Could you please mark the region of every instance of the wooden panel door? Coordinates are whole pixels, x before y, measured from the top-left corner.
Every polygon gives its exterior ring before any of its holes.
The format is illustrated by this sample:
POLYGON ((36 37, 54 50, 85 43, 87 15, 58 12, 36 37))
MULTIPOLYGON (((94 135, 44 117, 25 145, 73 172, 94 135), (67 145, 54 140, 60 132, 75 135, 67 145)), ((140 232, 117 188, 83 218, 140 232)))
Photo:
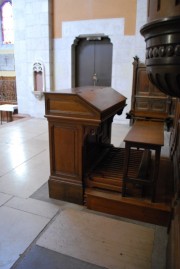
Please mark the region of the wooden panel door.
POLYGON ((93 40, 86 38, 80 39, 76 47, 75 52, 75 87, 86 86, 93 86, 91 85, 100 86, 111 86, 112 61, 112 45, 110 42, 109 38, 105 37, 100 40, 93 40))

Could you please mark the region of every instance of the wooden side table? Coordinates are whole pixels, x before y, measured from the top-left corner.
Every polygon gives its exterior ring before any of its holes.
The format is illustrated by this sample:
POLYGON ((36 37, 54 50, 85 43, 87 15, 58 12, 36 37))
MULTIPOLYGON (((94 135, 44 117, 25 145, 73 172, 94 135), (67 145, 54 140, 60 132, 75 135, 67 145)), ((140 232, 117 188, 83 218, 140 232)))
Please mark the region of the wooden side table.
POLYGON ((13 113, 15 109, 18 109, 18 105, 6 104, 2 104, 4 105, 0 105, 0 109, 1 119, 1 125, 2 123, 2 112, 5 111, 7 116, 7 123, 8 121, 8 113, 11 113, 12 116, 12 112, 13 113))
MULTIPOLYGON (((130 155, 130 149, 132 148, 145 149, 154 150, 155 152, 155 161, 154 174, 152 179, 150 182, 152 186, 152 197, 151 201, 155 203, 156 191, 156 185, 158 178, 160 159, 161 148, 164 144, 164 125, 162 122, 144 121, 136 121, 127 135, 124 140, 125 144, 125 158, 123 175, 123 179, 122 196, 126 196, 126 183, 129 182, 133 183, 134 179, 128 177, 128 171, 130 155)), ((143 180, 139 180, 140 181, 143 185, 143 180)))

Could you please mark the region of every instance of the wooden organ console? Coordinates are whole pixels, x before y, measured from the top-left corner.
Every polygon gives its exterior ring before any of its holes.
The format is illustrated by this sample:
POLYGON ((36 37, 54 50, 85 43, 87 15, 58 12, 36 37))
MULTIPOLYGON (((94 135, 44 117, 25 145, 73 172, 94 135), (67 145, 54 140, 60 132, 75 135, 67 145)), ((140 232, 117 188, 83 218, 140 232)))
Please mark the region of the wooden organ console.
MULTIPOLYGON (((151 187, 147 189, 136 184, 137 179, 149 182, 151 175, 151 165, 151 154, 146 154, 146 149, 142 148, 131 148, 128 164, 128 170, 127 177, 133 180, 135 184, 127 184, 126 198, 122 195, 124 175, 126 148, 120 147, 116 147, 111 144, 111 126, 113 119, 116 114, 121 114, 126 104, 126 98, 110 87, 92 87, 81 87, 52 92, 44 92, 45 98, 45 116, 48 120, 49 136, 50 168, 50 174, 48 182, 49 188, 49 196, 52 198, 86 206, 89 209, 152 223, 160 225, 167 225, 170 213, 170 209, 168 203, 152 203, 149 194, 151 187)), ((157 197, 161 199, 158 188, 157 197)), ((164 187, 160 186, 164 193, 164 187)))
POLYGON ((50 197, 53 198, 75 203, 80 204, 84 203, 85 180, 84 180, 89 171, 94 168, 110 147, 112 149, 111 140, 111 126, 113 118, 116 114, 121 114, 126 104, 126 98, 110 87, 95 87, 82 87, 53 92, 45 92, 45 116, 48 120, 49 132, 50 162, 49 193, 50 197))

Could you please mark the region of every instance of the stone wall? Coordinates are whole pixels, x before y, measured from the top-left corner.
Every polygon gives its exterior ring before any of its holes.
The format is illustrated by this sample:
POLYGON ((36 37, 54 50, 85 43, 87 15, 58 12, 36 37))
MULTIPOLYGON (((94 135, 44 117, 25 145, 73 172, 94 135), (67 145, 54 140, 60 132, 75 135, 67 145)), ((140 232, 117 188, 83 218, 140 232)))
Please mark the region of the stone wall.
POLYGON ((52 64, 51 27, 52 29, 51 21, 52 23, 51 14, 52 14, 51 7, 51 0, 13 0, 13 10, 15 25, 15 42, 14 47, 15 61, 16 77, 17 87, 18 107, 19 113, 28 114, 34 117, 44 117, 44 99, 39 100, 31 93, 34 89, 33 78, 33 65, 35 61, 40 61, 44 64, 45 74, 45 89, 49 90, 53 87, 51 86, 52 78, 52 73, 51 68, 52 64))

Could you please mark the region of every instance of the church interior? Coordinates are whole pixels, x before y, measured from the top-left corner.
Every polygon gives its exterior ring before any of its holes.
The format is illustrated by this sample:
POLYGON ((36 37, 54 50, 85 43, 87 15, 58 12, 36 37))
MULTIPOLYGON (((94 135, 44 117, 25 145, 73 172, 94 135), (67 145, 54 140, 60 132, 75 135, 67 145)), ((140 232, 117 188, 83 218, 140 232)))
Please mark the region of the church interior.
POLYGON ((0 52, 0 142, 1 146, 0 161, 0 268, 5 269, 37 268, 118 269, 178 269, 180 265, 180 188, 179 179, 180 167, 179 160, 180 76, 179 72, 180 58, 179 30, 180 10, 180 1, 152 0, 115 0, 109 1, 36 0, 0 0, 1 23, 0 52))

